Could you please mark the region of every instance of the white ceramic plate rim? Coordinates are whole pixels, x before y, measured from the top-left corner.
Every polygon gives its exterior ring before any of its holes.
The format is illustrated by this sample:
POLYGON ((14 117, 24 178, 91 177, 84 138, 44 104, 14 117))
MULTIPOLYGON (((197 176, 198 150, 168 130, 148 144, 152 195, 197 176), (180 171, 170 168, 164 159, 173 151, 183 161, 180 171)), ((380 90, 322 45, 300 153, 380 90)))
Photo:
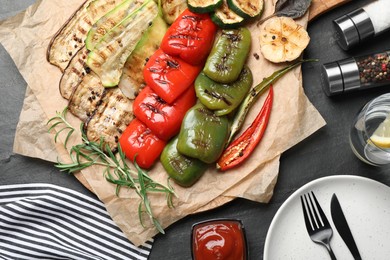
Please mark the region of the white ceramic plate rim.
MULTIPOLYGON (((273 255, 270 255, 272 243, 277 243, 281 244, 280 251, 282 252, 287 248, 283 248, 283 242, 279 243, 281 241, 272 241, 275 233, 279 232, 278 228, 281 221, 283 222, 284 214, 289 212, 287 210, 298 211, 297 206, 290 206, 293 204, 299 203, 299 208, 300 214, 302 214, 302 210, 300 206, 300 201, 299 196, 312 190, 316 193, 315 188, 322 185, 328 185, 327 188, 337 181, 338 183, 343 182, 357 183, 359 185, 368 185, 369 189, 372 186, 378 187, 379 195, 384 195, 379 192, 385 193, 385 199, 389 199, 387 202, 388 208, 384 209, 385 215, 389 217, 389 221, 385 224, 390 228, 390 187, 371 179, 363 177, 351 175, 337 175, 333 176, 323 177, 312 181, 306 184, 297 190, 284 202, 275 215, 268 230, 264 247, 264 260, 270 260, 283 259, 281 258, 277 258, 273 255), (290 208, 295 207, 295 210, 290 208)), ((305 234, 305 238, 303 242, 305 245, 305 253, 315 248, 318 253, 315 258, 318 259, 330 259, 326 252, 326 248, 317 248, 322 246, 316 244, 311 241, 304 226, 303 215, 301 220, 299 220, 299 224, 295 223, 291 223, 291 230, 296 229, 295 233, 305 234)), ((353 259, 341 238, 335 229, 330 216, 329 209, 324 208, 320 200, 320 203, 324 209, 329 221, 333 227, 334 234, 332 238, 334 244, 339 244, 338 253, 342 255, 342 259, 353 259)), ((390 255, 390 233, 388 233, 386 245, 382 245, 389 254, 386 253, 387 257, 390 255)), ((288 259, 305 259, 303 258, 299 258, 299 250, 298 250, 292 255, 288 255, 288 259)), ((386 256, 380 256, 374 257, 371 255, 370 259, 386 259, 386 256)), ((340 201, 341 205, 345 204, 345 202, 340 201)), ((330 204, 330 195, 328 199, 330 204)), ((364 259, 363 255, 361 251, 363 260, 364 259)))

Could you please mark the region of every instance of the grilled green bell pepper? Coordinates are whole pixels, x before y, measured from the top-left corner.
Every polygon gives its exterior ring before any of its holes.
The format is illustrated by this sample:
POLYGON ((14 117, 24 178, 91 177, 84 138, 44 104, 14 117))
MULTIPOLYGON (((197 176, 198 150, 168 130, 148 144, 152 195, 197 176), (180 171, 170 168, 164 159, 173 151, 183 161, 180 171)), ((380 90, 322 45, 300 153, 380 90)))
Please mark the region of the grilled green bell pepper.
POLYGON ((160 160, 164 168, 168 174, 175 182, 181 186, 186 187, 192 186, 203 174, 206 170, 209 165, 195 158, 192 158, 185 156, 178 152, 176 147, 178 141, 178 137, 176 136, 166 145, 160 157, 160 160))
POLYGON ((216 41, 207 60, 203 71, 207 76, 217 82, 224 83, 230 83, 237 80, 249 53, 251 44, 251 35, 249 29, 242 27, 238 29, 223 30, 216 41))
POLYGON ((229 133, 229 122, 227 116, 216 116, 214 112, 208 109, 200 103, 198 103, 187 112, 183 120, 178 138, 177 150, 184 155, 194 158, 196 158, 206 163, 213 163, 218 159, 222 152, 226 143, 229 133))
POLYGON ((205 75, 203 72, 199 74, 195 82, 195 88, 196 94, 201 103, 209 109, 214 111, 217 116, 226 115, 233 111, 234 109, 238 107, 247 94, 252 85, 253 81, 251 70, 245 65, 240 74, 238 79, 232 83, 228 84, 219 83, 214 81, 205 75))

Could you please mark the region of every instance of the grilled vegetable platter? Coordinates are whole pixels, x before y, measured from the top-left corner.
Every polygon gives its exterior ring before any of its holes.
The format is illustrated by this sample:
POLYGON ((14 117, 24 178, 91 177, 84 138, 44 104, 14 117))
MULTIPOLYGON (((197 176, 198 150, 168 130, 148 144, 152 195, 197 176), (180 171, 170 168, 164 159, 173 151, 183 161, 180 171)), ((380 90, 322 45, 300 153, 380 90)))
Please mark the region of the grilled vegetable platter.
POLYGON ((167 207, 175 208, 176 189, 186 189, 190 193, 193 186, 211 169, 220 176, 239 173, 234 171, 246 162, 263 138, 272 112, 274 96, 273 85, 284 75, 306 61, 298 59, 310 40, 306 30, 292 18, 275 16, 266 20, 260 35, 253 36, 251 30, 262 16, 264 5, 273 4, 269 1, 226 0, 175 0, 171 1, 135 0, 86 0, 53 37, 47 50, 47 61, 62 71, 62 77, 59 83, 59 94, 68 101, 67 107, 49 120, 50 130, 56 130, 56 138, 60 135, 66 136, 64 144, 77 130, 67 122, 68 112, 80 119, 81 143, 68 148, 71 162, 58 162, 57 167, 64 171, 75 172, 91 167, 101 170, 106 180, 115 185, 118 197, 122 187, 134 190, 139 200, 138 209, 140 224, 147 226, 151 223, 159 232, 164 233, 164 228, 153 208, 152 198, 167 199, 167 207), (261 45, 261 53, 251 54, 258 58, 260 54, 272 63, 281 65, 261 81, 255 83, 252 68, 246 63, 253 44, 261 45), (261 109, 255 118, 243 126, 249 112, 263 94, 261 109))

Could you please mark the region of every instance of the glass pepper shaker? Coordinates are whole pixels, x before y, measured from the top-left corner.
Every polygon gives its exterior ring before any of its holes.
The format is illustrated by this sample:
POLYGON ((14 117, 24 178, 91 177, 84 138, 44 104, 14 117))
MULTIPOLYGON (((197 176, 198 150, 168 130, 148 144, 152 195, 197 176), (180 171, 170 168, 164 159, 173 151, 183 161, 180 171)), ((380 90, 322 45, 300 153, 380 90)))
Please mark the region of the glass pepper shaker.
POLYGON ((354 46, 355 46, 367 39, 374 37, 390 28, 390 0, 377 0, 369 4, 353 11, 334 20, 335 36, 339 45, 342 49, 347 50, 354 46))
POLYGON ((357 57, 353 57, 325 64, 322 66, 321 81, 324 92, 329 96, 360 90, 386 85, 390 85, 390 51, 384 51, 384 52, 361 56, 357 57))

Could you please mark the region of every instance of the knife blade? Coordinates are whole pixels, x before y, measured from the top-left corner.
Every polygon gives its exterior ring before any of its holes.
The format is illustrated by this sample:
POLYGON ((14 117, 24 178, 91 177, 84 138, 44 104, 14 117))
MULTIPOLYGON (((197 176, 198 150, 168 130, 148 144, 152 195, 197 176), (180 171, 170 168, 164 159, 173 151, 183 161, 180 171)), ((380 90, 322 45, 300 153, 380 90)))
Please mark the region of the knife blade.
POLYGON ((333 194, 333 195, 331 199, 331 216, 334 224, 337 230, 352 254, 355 260, 361 260, 361 257, 350 229, 342 209, 336 194, 333 194))

